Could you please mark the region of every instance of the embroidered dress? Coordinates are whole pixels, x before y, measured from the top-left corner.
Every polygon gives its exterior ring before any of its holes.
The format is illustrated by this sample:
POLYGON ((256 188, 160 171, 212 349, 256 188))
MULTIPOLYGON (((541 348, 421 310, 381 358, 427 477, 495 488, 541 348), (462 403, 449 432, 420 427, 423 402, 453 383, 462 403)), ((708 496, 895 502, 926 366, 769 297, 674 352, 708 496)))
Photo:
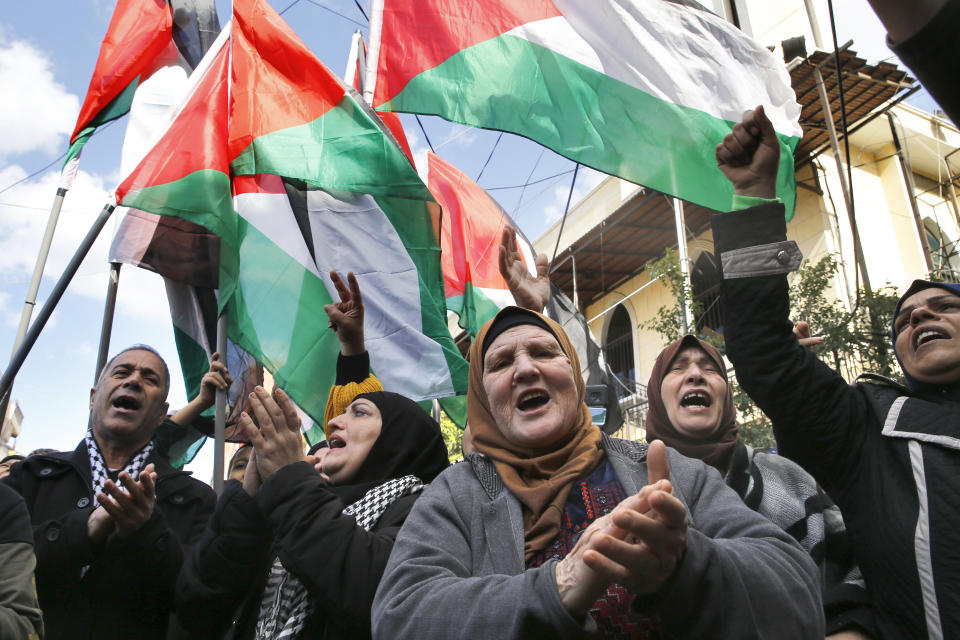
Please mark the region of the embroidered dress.
MULTIPOLYGON (((528 569, 538 567, 550 559, 560 560, 572 550, 583 531, 595 520, 611 512, 617 504, 627 496, 611 464, 605 457, 597 468, 586 477, 574 483, 565 506, 561 531, 547 547, 530 558, 526 565, 528 569)), ((662 637, 657 619, 641 617, 630 611, 633 596, 622 586, 613 582, 595 602, 589 612, 596 622, 598 630, 594 637, 616 639, 639 638, 658 638, 662 637)))

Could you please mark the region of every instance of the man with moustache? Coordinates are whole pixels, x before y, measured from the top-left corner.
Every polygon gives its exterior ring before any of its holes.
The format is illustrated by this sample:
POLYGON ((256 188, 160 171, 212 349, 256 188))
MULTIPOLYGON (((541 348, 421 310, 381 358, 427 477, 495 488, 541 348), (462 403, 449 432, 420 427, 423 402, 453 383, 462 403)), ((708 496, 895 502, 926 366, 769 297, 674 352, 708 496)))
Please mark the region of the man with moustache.
POLYGON ((167 365, 155 350, 143 344, 126 348, 107 363, 90 395, 90 420, 87 434, 74 451, 33 456, 15 466, 5 482, 24 497, 32 523, 37 556, 36 583, 48 638, 165 639, 173 603, 173 590, 184 554, 183 547, 200 535, 216 501, 213 490, 174 467, 153 448, 153 432, 166 415, 170 380, 167 365))

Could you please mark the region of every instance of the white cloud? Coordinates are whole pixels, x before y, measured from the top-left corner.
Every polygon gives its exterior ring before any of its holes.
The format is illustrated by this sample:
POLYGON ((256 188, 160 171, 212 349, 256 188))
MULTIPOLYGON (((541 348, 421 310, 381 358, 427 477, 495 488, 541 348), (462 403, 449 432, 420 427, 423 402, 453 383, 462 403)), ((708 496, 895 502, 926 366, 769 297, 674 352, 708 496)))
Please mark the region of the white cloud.
MULTIPOLYGON (((0 196, 0 273, 7 290, 19 286, 26 292, 47 222, 49 211, 59 179, 59 172, 49 172, 33 180, 22 183, 0 196)), ((65 198, 44 272, 45 281, 53 283, 59 277, 108 199, 114 180, 80 171, 76 181, 65 198)), ((152 318, 165 322, 166 299, 162 281, 141 269, 126 266, 121 273, 121 295, 118 302, 118 312, 142 318, 152 318)), ((103 300, 107 286, 109 267, 107 257, 114 229, 114 221, 109 221, 70 284, 69 291, 96 300, 103 300)), ((0 185, 11 184, 26 174, 18 165, 0 169, 0 185)))
POLYGON ((4 39, 0 32, 0 95, 4 96, 0 103, 0 137, 4 142, 0 149, 0 159, 31 151, 54 153, 65 147, 66 141, 75 124, 80 105, 79 97, 70 93, 54 78, 49 57, 43 52, 24 41, 4 39))

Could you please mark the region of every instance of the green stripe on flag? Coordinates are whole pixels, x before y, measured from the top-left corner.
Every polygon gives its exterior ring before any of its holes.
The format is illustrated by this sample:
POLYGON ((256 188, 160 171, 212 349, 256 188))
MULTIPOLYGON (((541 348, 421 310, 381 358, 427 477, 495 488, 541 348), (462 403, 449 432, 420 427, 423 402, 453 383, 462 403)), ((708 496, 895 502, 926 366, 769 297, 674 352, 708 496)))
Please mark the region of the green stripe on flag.
POLYGON ((483 324, 495 316, 500 311, 500 306, 484 294, 482 290, 473 286, 473 284, 468 282, 465 288, 465 294, 461 296, 452 296, 446 299, 447 309, 459 315, 458 325, 472 336, 476 335, 483 324))
POLYGON ((220 237, 221 241, 219 287, 219 305, 221 311, 230 299, 236 285, 237 256, 235 248, 237 243, 236 216, 232 206, 230 180, 225 173, 210 168, 193 172, 174 182, 154 185, 134 190, 128 193, 119 204, 160 215, 168 215, 184 219, 205 227, 220 237))
MULTIPOLYGON (((734 188, 715 165, 715 148, 736 124, 691 108, 660 100, 625 83, 598 72, 542 46, 516 36, 504 35, 462 50, 439 65, 414 77, 394 99, 380 106, 378 110, 438 115, 454 122, 516 133, 530 138, 585 165, 716 210, 729 210, 734 188), (490 87, 502 87, 507 78, 515 86, 512 90, 491 98, 490 87), (665 162, 663 148, 673 151, 673 162, 665 162), (537 74, 519 74, 516 70, 537 70, 537 74)), ((792 154, 800 138, 779 135, 782 147, 778 194, 785 204, 788 218, 792 217, 796 198, 792 154)))
POLYGON ((204 169, 193 172, 182 178, 173 182, 154 185, 134 190, 127 194, 119 204, 161 215, 169 215, 188 220, 204 227, 216 234, 225 242, 235 246, 237 236, 234 210, 232 205, 230 179, 225 173, 211 169, 204 169))
POLYGON ((257 359, 274 375, 277 385, 287 391, 302 409, 312 416, 323 417, 329 389, 335 381, 335 364, 340 345, 333 331, 323 331, 318 339, 317 325, 327 326, 323 306, 332 302, 323 281, 309 271, 247 221, 239 217, 238 227, 240 238, 237 284, 229 310, 229 337, 257 359))
POLYGON ((69 147, 64 162, 64 166, 80 153, 83 147, 98 127, 112 120, 119 118, 129 112, 135 92, 139 84, 140 76, 137 76, 128 86, 100 111, 78 135, 74 141, 69 147))
POLYGON ((429 201, 433 198, 403 153, 370 117, 348 94, 337 105, 323 116, 309 123, 272 132, 258 137, 230 163, 235 175, 273 174, 302 180, 308 184, 328 190, 338 190, 369 194, 373 196, 393 196, 429 201))
POLYGON ((208 355, 203 347, 186 331, 174 324, 174 335, 185 383, 187 397, 191 399, 196 397, 200 391, 202 378, 210 367, 208 355))

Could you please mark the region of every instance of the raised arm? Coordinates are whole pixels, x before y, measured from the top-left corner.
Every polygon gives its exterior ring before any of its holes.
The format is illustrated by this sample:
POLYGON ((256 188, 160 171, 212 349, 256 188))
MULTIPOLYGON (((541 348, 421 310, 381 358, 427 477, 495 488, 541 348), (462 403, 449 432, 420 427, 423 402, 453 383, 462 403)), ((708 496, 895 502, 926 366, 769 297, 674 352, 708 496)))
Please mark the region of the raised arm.
POLYGON ((550 282, 548 272, 548 257, 544 254, 538 254, 535 259, 536 277, 532 276, 529 272, 516 242, 516 230, 511 227, 505 227, 502 234, 498 257, 499 271, 506 281, 517 305, 539 313, 543 311, 550 299, 550 282))
POLYGON ((776 177, 778 155, 774 132, 761 108, 749 112, 717 148, 718 166, 735 186, 735 197, 752 196, 757 205, 747 209, 712 216, 715 246, 721 262, 723 277, 721 291, 727 353, 736 368, 737 378, 749 395, 773 422, 780 453, 795 460, 829 491, 853 468, 866 421, 867 401, 811 352, 798 344, 790 319, 787 274, 798 267, 802 257, 796 243, 787 240, 783 206, 771 200, 776 177))
POLYGON ((347 276, 349 287, 343 281, 339 274, 332 269, 329 274, 341 300, 324 306, 324 310, 328 317, 328 326, 335 331, 341 346, 341 353, 345 356, 352 356, 365 352, 364 333, 364 304, 358 281, 353 272, 349 272, 347 276))
POLYGON ((330 275, 340 298, 339 302, 325 305, 324 310, 327 314, 330 328, 334 330, 341 344, 341 351, 337 359, 335 384, 330 390, 325 411, 325 423, 329 422, 333 417, 342 413, 358 394, 383 390, 382 384, 370 371, 370 360, 364 344, 364 306, 362 294, 356 277, 352 272, 348 273, 346 285, 336 271, 331 270, 330 275))
POLYGON ((220 361, 220 355, 214 351, 210 359, 210 368, 201 381, 201 389, 197 396, 170 418, 174 422, 183 426, 189 426, 195 421, 197 417, 214 404, 217 390, 228 390, 233 381, 224 362, 220 361))

